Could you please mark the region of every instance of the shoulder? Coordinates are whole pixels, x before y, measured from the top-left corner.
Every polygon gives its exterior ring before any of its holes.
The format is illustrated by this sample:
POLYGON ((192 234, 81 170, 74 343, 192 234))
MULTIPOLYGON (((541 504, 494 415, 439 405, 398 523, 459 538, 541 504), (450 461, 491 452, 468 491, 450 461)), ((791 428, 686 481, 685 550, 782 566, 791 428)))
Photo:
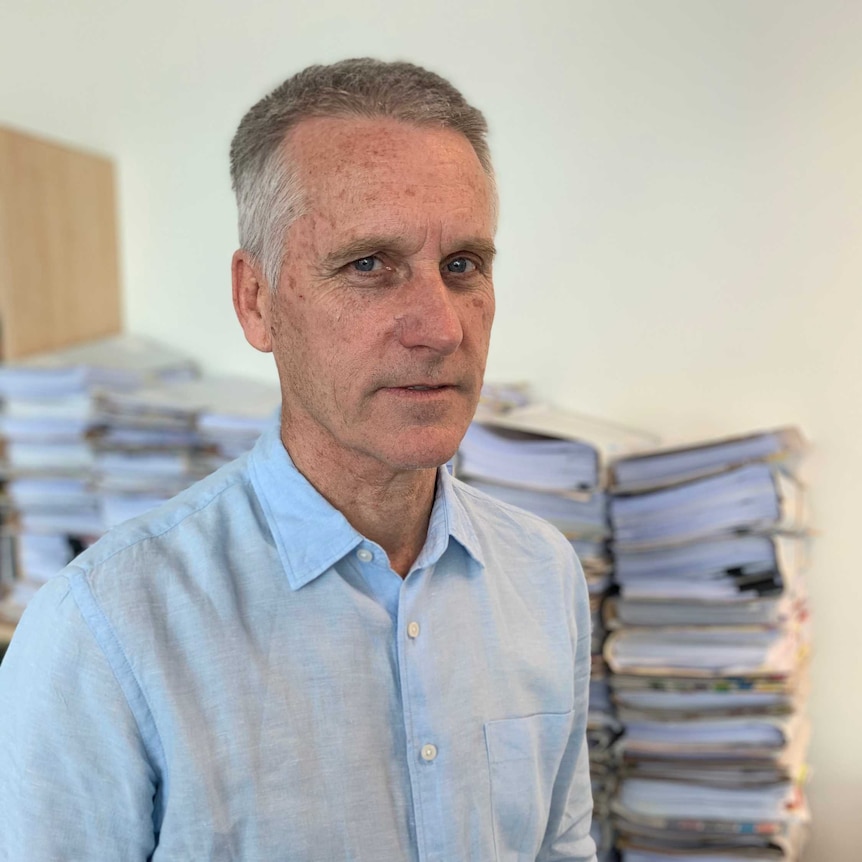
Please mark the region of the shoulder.
MULTIPOLYGON (((126 628, 138 629, 147 626, 149 621, 176 616, 176 609, 186 606, 193 597, 214 592, 232 569, 231 560, 244 554, 251 554, 250 545, 260 546, 267 527, 248 479, 244 457, 227 465, 154 510, 114 528, 69 564, 59 577, 68 585, 68 592, 91 629, 126 628)), ((230 591, 230 585, 222 583, 220 589, 230 591)))
POLYGON ((249 481, 244 457, 206 477, 167 503, 110 531, 43 587, 27 609, 15 637, 23 645, 48 637, 73 657, 82 644, 103 654, 119 678, 142 663, 168 664, 177 657, 178 638, 197 646, 210 633, 217 637, 221 616, 234 614, 239 592, 268 561, 267 525, 249 481))
POLYGON ((480 548, 488 584, 508 603, 523 610, 527 607, 534 617, 546 620, 548 625, 565 625, 575 639, 582 640, 589 635, 589 597, 584 573, 571 542, 554 526, 536 515, 499 500, 458 480, 453 480, 453 491, 472 525, 480 548))
POLYGON ((497 499, 453 477, 452 486, 456 497, 463 507, 483 544, 486 540, 500 542, 507 546, 515 546, 523 553, 543 558, 554 557, 562 563, 569 563, 574 568, 577 563, 571 543, 551 524, 534 514, 497 499))
POLYGON ((454 494, 470 523, 476 538, 484 565, 500 589, 506 584, 526 601, 530 595, 541 603, 550 602, 565 607, 586 602, 586 585, 583 572, 570 541, 554 526, 538 516, 495 498, 456 479, 452 484, 454 494))
POLYGON ((70 635, 77 638, 87 631, 81 625, 81 617, 70 591, 70 584, 66 573, 62 573, 45 583, 29 603, 17 626, 0 673, 7 671, 13 664, 12 660, 17 650, 21 649, 24 642, 28 644, 24 650, 29 665, 34 663, 36 651, 46 649, 59 639, 70 635))
POLYGON ((225 509, 241 518, 244 508, 253 504, 245 456, 226 465, 153 510, 130 520, 114 528, 75 559, 69 568, 76 571, 96 574, 114 561, 119 565, 131 558, 138 560, 150 554, 159 554, 168 551, 172 545, 192 541, 194 532, 201 527, 206 528, 212 520, 224 519, 225 509))

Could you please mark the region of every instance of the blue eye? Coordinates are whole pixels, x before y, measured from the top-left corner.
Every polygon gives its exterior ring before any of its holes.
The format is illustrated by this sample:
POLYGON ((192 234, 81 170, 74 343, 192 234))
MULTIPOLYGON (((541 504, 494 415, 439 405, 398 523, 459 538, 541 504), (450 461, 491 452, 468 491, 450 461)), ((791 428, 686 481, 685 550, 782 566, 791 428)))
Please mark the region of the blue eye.
POLYGON ((469 259, 465 257, 459 257, 454 259, 453 259, 446 264, 446 269, 450 272, 458 274, 468 273, 476 268, 475 264, 469 259))
POLYGON ((372 272, 380 261, 374 256, 369 256, 358 259, 352 262, 352 266, 358 271, 363 272, 372 272))

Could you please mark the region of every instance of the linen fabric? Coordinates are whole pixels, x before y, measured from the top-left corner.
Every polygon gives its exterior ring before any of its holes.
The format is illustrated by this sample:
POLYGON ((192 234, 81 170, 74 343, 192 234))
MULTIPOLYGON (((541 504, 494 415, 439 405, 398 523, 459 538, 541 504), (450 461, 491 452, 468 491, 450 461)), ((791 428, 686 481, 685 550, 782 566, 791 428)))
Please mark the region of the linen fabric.
POLYGON ((0 858, 13 862, 151 860, 274 862, 482 862, 594 860, 589 828, 592 807, 585 736, 590 649, 589 610, 584 578, 568 542, 545 522, 475 491, 440 470, 426 544, 405 580, 392 571, 382 548, 364 538, 296 471, 273 426, 249 454, 211 475, 166 505, 109 533, 44 587, 25 613, 0 670, 0 858))

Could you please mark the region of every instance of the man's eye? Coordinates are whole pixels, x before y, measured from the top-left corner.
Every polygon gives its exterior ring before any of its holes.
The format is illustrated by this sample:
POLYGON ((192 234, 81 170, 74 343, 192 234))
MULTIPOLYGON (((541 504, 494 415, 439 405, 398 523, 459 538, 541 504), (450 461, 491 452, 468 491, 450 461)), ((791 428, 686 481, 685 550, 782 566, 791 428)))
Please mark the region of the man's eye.
POLYGON ((468 258, 464 257, 459 257, 451 260, 445 265, 447 270, 452 273, 461 274, 470 272, 476 269, 476 266, 474 262, 468 258))
POLYGON ((367 256, 353 261, 351 265, 352 265, 354 269, 360 272, 371 272, 382 267, 382 263, 378 257, 374 256, 367 256))

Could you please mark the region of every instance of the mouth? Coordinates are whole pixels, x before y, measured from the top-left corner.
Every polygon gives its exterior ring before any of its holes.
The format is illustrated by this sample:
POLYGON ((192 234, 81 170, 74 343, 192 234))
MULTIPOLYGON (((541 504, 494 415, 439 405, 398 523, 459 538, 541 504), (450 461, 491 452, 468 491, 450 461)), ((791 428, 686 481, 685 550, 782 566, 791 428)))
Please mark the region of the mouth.
POLYGON ((458 387, 456 385, 447 383, 441 384, 427 384, 417 383, 400 386, 385 387, 384 391, 387 391, 391 393, 416 398, 427 397, 455 391, 458 387))

